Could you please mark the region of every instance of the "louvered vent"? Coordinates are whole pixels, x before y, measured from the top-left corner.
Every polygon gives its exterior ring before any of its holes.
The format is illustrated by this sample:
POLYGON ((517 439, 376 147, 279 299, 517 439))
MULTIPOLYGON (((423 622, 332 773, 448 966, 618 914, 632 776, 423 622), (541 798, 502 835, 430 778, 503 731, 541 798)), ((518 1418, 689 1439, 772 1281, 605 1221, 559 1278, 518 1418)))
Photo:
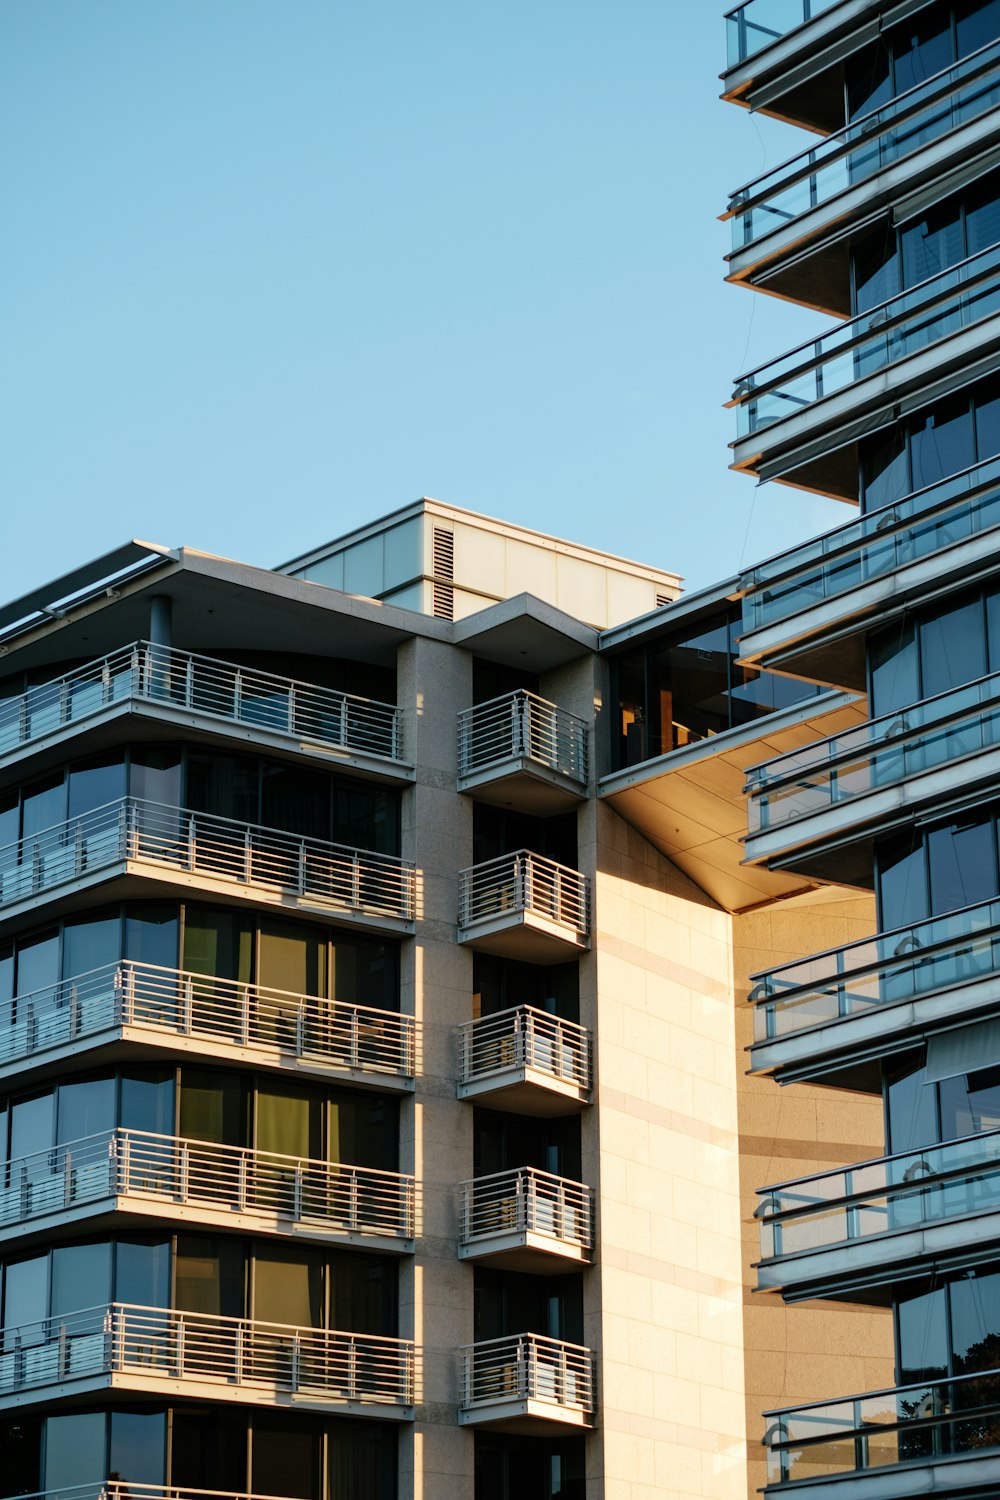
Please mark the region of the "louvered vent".
POLYGON ((454 618, 454 536, 452 532, 434 527, 433 532, 433 616, 450 620, 454 618))
POLYGON ((661 608, 666 606, 672 602, 671 598, 669 595, 662 593, 656 593, 656 607, 661 608))

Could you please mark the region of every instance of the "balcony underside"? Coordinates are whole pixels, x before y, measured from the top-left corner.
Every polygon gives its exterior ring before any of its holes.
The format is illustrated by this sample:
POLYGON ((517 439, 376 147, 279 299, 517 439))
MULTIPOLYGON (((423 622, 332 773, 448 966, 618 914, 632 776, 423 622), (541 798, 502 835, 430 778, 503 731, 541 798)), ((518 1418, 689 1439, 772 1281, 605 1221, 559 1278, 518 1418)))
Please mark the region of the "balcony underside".
POLYGON ((197 892, 200 897, 228 905, 279 910, 284 913, 386 935, 413 935, 414 923, 403 918, 349 907, 310 893, 302 895, 276 886, 244 884, 231 876, 204 868, 194 870, 140 859, 127 859, 108 864, 10 902, 0 913, 0 937, 7 936, 37 920, 36 913, 43 908, 47 914, 68 913, 92 905, 96 891, 102 901, 149 899, 181 899, 185 892, 197 892))
POLYGON ((566 962, 570 957, 590 949, 589 937, 577 929, 533 911, 516 909, 480 919, 457 929, 457 941, 476 950, 529 963, 544 965, 566 962))
POLYGON ((746 808, 743 790, 748 767, 770 756, 783 754, 864 721, 865 701, 849 693, 835 692, 803 703, 602 779, 599 793, 610 805, 717 903, 732 913, 814 888, 816 882, 793 873, 756 869, 745 865, 742 840, 746 827, 746 808))
POLYGON ((570 810, 586 797, 586 787, 577 779, 546 767, 526 755, 517 755, 497 765, 459 777, 456 784, 458 791, 473 796, 476 801, 513 809, 534 816, 549 816, 570 810))
POLYGON ((591 1429, 594 1424, 592 1415, 586 1411, 535 1398, 505 1399, 501 1397, 489 1404, 484 1402, 474 1407, 459 1409, 459 1425, 467 1427, 488 1427, 494 1431, 513 1434, 542 1436, 562 1431, 571 1432, 591 1429))
POLYGON ((474 1241, 459 1244, 458 1259, 524 1273, 543 1275, 557 1275, 573 1268, 589 1265, 593 1257, 584 1246, 532 1230, 499 1230, 495 1234, 478 1236, 474 1241))
POLYGON ((794 1495, 797 1500, 915 1500, 922 1496, 960 1497, 964 1500, 993 1500, 1000 1491, 1000 1452, 985 1454, 973 1451, 964 1454, 928 1456, 909 1463, 878 1465, 867 1470, 844 1474, 825 1474, 821 1469, 815 1478, 801 1478, 792 1483, 767 1486, 762 1492, 773 1500, 785 1494, 794 1495))
MULTIPOLYGON (((36 1242, 52 1243, 82 1230, 87 1233, 122 1233, 161 1228, 164 1221, 220 1232, 279 1237, 287 1242, 305 1242, 399 1255, 413 1254, 414 1241, 400 1236, 349 1229, 315 1219, 290 1220, 279 1215, 242 1211, 212 1201, 182 1203, 166 1196, 159 1200, 135 1193, 122 1193, 20 1221, 0 1222, 0 1246, 16 1240, 20 1249, 36 1242)), ((0 1192, 0 1206, 6 1192, 16 1192, 16 1188, 0 1192)))
POLYGON ((21 746, 0 752, 0 784, 9 784, 23 778, 27 762, 32 775, 63 765, 68 755, 83 756, 128 743, 155 743, 187 738, 228 748, 251 748, 285 760, 349 772, 354 777, 400 786, 413 782, 415 773, 412 765, 275 730, 267 726, 230 721, 224 717, 164 701, 152 702, 142 698, 123 698, 88 716, 68 723, 21 746))
POLYGON ((224 1377, 194 1376, 173 1377, 159 1372, 144 1373, 139 1367, 109 1373, 83 1376, 14 1391, 0 1387, 0 1412, 33 1407, 49 1408, 55 1401, 70 1408, 93 1400, 94 1396, 108 1391, 120 1399, 168 1401, 218 1402, 283 1410, 298 1410, 400 1422, 413 1421, 413 1406, 379 1401, 349 1400, 303 1390, 293 1393, 271 1384, 231 1381, 224 1377))
POLYGON ((514 1114, 553 1118, 578 1113, 591 1102, 591 1092, 572 1080, 553 1076, 528 1065, 514 1065, 499 1071, 457 1083, 458 1099, 484 1104, 495 1110, 514 1114))

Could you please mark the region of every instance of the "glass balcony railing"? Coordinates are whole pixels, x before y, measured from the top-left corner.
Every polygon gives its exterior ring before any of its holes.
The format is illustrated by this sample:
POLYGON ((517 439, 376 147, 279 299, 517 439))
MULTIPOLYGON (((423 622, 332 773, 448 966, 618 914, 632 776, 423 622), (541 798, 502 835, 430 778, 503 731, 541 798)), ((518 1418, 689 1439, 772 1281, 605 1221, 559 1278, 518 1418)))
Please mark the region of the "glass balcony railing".
POLYGON ((891 1232, 918 1229, 929 1224, 1000 1208, 1000 1131, 994 1130, 967 1138, 862 1163, 759 1190, 761 1201, 756 1213, 760 1226, 762 1259, 767 1261, 857 1242, 891 1232))
POLYGON ((401 713, 397 707, 200 655, 140 641, 13 697, 0 698, 0 756, 27 746, 67 726, 80 725, 120 703, 131 701, 173 706, 234 724, 290 735, 298 741, 396 760, 402 757, 401 713))
POLYGON ((412 1017, 368 1006, 298 994, 214 976, 122 960, 0 1003, 0 1068, 42 1059, 55 1048, 80 1047, 116 1027, 133 1028, 155 1043, 193 1037, 215 1048, 235 1047, 248 1052, 261 1063, 279 1058, 343 1072, 412 1078, 416 1064, 416 1023, 412 1017))
POLYGON ((413 1344, 409 1341, 308 1327, 300 1327, 161 1308, 114 1303, 0 1329, 0 1402, 57 1384, 114 1375, 118 1386, 126 1389, 133 1373, 147 1392, 150 1379, 213 1385, 221 1398, 245 1402, 242 1386, 293 1394, 306 1402, 406 1406, 413 1404, 413 1344))
POLYGON ((818 1480, 837 1475, 868 1474, 894 1464, 915 1462, 923 1466, 965 1454, 983 1455, 1000 1447, 1000 1369, 989 1370, 765 1413, 769 1485, 778 1486, 794 1481, 818 1480))
POLYGON ((847 1018, 863 1016, 1000 973, 1000 900, 991 900, 753 975, 755 1044, 766 1043, 847 1018))
POLYGON ((1000 42, 994 42, 913 88, 745 186, 732 195, 727 212, 732 221, 733 251, 739 252, 808 211, 871 179, 879 172, 964 125, 988 115, 1000 101, 1000 42))
POLYGON ((263 1151, 121 1128, 55 1146, 0 1166, 0 1229, 23 1227, 27 1233, 37 1220, 121 1197, 238 1214, 300 1234, 374 1235, 403 1240, 413 1237, 415 1185, 412 1176, 331 1162, 290 1157, 263 1151))
POLYGON ((286 892, 359 914, 410 921, 414 908, 414 868, 397 857, 362 850, 140 799, 122 798, 0 849, 0 910, 131 859, 251 887, 286 892))
POLYGON ((531 1333, 478 1342, 464 1349, 463 1409, 468 1413, 499 1404, 535 1401, 575 1410, 588 1416, 593 1410, 593 1352, 588 1348, 531 1333))
POLYGON ((582 1183, 528 1167, 482 1176, 459 1185, 461 1212, 460 1244, 471 1248, 502 1235, 531 1233, 552 1240, 555 1251, 563 1244, 589 1250, 593 1243, 592 1198, 590 1190, 582 1183))
POLYGON ((587 725, 583 720, 537 695, 521 690, 478 705, 458 715, 459 775, 464 777, 507 765, 513 759, 524 759, 584 784, 587 776, 587 725))
POLYGON ((986 532, 1000 525, 1000 458, 993 458, 864 516, 757 567, 748 576, 750 588, 743 601, 743 635, 751 634, 831 600, 973 535, 986 532))
POLYGON ((745 438, 799 413, 875 373, 1000 311, 1000 245, 994 245, 848 322, 741 377, 732 400, 737 405, 738 437, 745 438))
POLYGON ((727 67, 732 69, 841 1, 839 0, 749 0, 726 15, 727 41, 727 67))
POLYGON ((798 821, 902 782, 917 775, 971 757, 1000 745, 1000 672, 923 701, 901 712, 868 722, 751 769, 747 780, 749 833, 751 837, 798 821))
POLYGON ((462 929, 508 916, 515 920, 520 913, 527 913, 563 926, 585 936, 590 933, 589 882, 584 874, 527 850, 519 850, 459 871, 459 924, 462 929))

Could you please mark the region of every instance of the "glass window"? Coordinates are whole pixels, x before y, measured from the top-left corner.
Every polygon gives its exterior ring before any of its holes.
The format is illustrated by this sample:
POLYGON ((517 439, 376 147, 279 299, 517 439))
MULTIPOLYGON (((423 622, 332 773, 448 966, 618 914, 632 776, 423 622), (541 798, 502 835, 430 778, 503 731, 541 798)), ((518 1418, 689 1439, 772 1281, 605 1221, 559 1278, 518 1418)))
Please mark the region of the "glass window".
POLYGON ((261 822, 266 826, 302 835, 327 839, 331 813, 331 778, 323 771, 311 771, 295 766, 263 764, 262 776, 261 822))
POLYGON ((986 648, 982 600, 977 596, 923 621, 920 627, 921 697, 931 697, 986 674, 986 648))
POLYGON ((397 1431, 389 1424, 339 1419, 328 1428, 329 1477, 330 1495, 335 1498, 363 1496, 368 1500, 394 1500, 398 1445, 397 1431))
POLYGON ((0 1002, 7 1001, 12 998, 14 991, 14 951, 13 944, 0 945, 0 1002))
POLYGON ((959 0, 957 7, 957 56, 962 58, 995 40, 1000 33, 1000 0, 959 0))
POLYGON ((318 1158, 323 1155, 322 1100, 317 1094, 291 1086, 269 1084, 258 1086, 256 1098, 256 1145, 259 1150, 306 1158, 318 1158))
POLYGON ((879 39, 869 47, 851 56, 845 66, 847 89, 847 119, 848 123, 877 108, 892 97, 891 60, 889 51, 883 40, 879 39))
POLYGON ((129 793, 133 797, 170 807, 181 806, 181 754, 177 747, 155 746, 132 751, 129 773, 129 793))
POLYGON ((868 235, 853 253, 855 297, 855 313, 860 314, 881 304, 899 291, 899 264, 896 251, 895 235, 890 228, 881 228, 868 235))
POLYGON ((964 907, 996 895, 998 891, 992 818, 981 821, 950 824, 930 830, 927 841, 927 858, 930 879, 931 915, 937 915, 964 907))
POLYGON ((250 982, 253 944, 253 933, 248 919, 238 912, 191 907, 185 913, 183 967, 196 973, 244 982, 250 982))
POLYGON ((346 1090, 331 1091, 329 1108, 330 1126, 329 1159, 379 1170, 398 1171, 398 1106, 396 1101, 346 1090))
POLYGON ((903 498, 910 490, 908 458, 903 430, 897 426, 860 443, 861 465, 862 509, 866 512, 882 508, 903 498))
POLYGON ((919 490, 975 464, 973 423, 968 398, 963 396, 960 400, 944 403, 935 411, 926 414, 922 422, 917 420, 912 427, 910 440, 913 490, 919 490))
POLYGON ((258 823, 258 763, 253 759, 216 754, 191 752, 188 758, 187 783, 187 804, 191 809, 243 822, 258 823))
POLYGON ((49 933, 19 944, 17 952, 17 971, 16 994, 21 995, 34 993, 57 983, 59 979, 59 942, 58 933, 49 933))
POLYGON ((950 1298, 952 1349, 952 1374, 962 1375, 996 1368, 1000 1333, 1000 1273, 973 1273, 950 1284, 950 1298))
POLYGON ((911 831, 897 838, 882 841, 877 847, 877 888, 880 932, 891 931, 923 920, 929 915, 926 882, 926 867, 923 845, 918 835, 911 831))
POLYGON ((0 1492, 7 1496, 32 1495, 42 1490, 41 1469, 42 1422, 39 1416, 19 1412, 16 1416, 0 1421, 0 1492))
POLYGON ((125 1128, 170 1136, 175 1134, 174 1070, 153 1071, 145 1069, 134 1073, 126 1072, 122 1075, 119 1123, 125 1128))
POLYGON ((886 1087, 886 1096, 889 1148, 893 1154, 921 1148, 940 1140, 934 1087, 925 1083, 926 1071, 924 1067, 910 1064, 888 1076, 886 1087))
POLYGON ((36 785, 25 792, 22 807, 22 837, 28 838, 65 820, 66 812, 66 788, 64 778, 60 777, 36 785))
POLYGON ((356 783, 336 782, 334 786, 332 840, 340 844, 393 855, 399 854, 399 799, 396 793, 383 788, 356 783))
POLYGON ((903 622, 886 630, 872 640, 869 652, 871 684, 871 712, 873 719, 908 707, 921 698, 916 634, 913 622, 903 622))
POLYGON ((50 1314, 54 1317, 77 1311, 99 1307, 111 1301, 112 1263, 112 1245, 106 1241, 101 1243, 55 1247, 52 1253, 50 1314))
POLYGON ((301 995, 323 996, 326 992, 326 937, 295 925, 261 921, 259 933, 259 982, 261 986, 301 995))
POLYGON ((969 1075, 960 1075, 942 1080, 939 1086, 942 1140, 951 1140, 1000 1128, 1000 1067, 983 1068, 969 1075))
POLYGON ((960 201, 951 198, 946 203, 936 206, 923 218, 907 226, 902 230, 900 238, 904 287, 911 287, 956 264, 964 258, 964 236, 960 201))
POLYGON ((51 1414, 45 1422, 45 1453, 44 1484, 47 1491, 71 1488, 95 1480, 103 1482, 107 1479, 105 1420, 103 1412, 51 1414))
POLYGON ((48 1291, 49 1257, 45 1254, 31 1258, 7 1264, 4 1269, 3 1284, 3 1314, 0 1324, 6 1331, 20 1326, 22 1343, 38 1343, 44 1340, 44 1330, 38 1326, 48 1315, 48 1291))
POLYGON ((244 1316, 245 1251, 241 1241, 220 1237, 198 1236, 179 1236, 177 1241, 176 1264, 175 1306, 180 1310, 233 1317, 244 1316))
POLYGON ((113 1076, 61 1084, 58 1090, 57 1128, 56 1141, 60 1143, 82 1140, 86 1137, 112 1130, 115 1125, 115 1101, 116 1085, 113 1076))
POLYGON ((121 756, 107 758, 71 768, 69 775, 68 810, 69 817, 77 817, 124 797, 126 792, 126 775, 124 762, 121 756))
MULTIPOLYGON (((322 1493, 320 1473, 322 1445, 322 1431, 320 1424, 298 1414, 290 1415, 255 1413, 252 1420, 251 1445, 251 1488, 255 1493, 263 1495, 280 1495, 291 1500, 309 1500, 322 1493)), ((369 1494, 369 1490, 355 1492, 369 1494)))
POLYGON ((929 1293, 923 1292, 900 1297, 897 1304, 897 1318, 899 1349, 898 1383, 904 1384, 941 1378, 947 1373, 948 1346, 945 1287, 939 1287, 929 1293))
POLYGON ((373 940, 336 936, 332 941, 330 988, 332 998, 346 1004, 359 1004, 395 1011, 399 1007, 398 986, 399 952, 397 946, 373 940))
MULTIPOLYGON (((53 1090, 33 1097, 18 1099, 12 1103, 10 1113, 10 1151, 12 1160, 47 1151, 54 1141, 55 1096, 53 1090)), ((48 1174, 49 1166, 45 1162, 36 1164, 38 1171, 48 1174)))
POLYGON ((110 1418, 110 1452, 109 1475, 134 1484, 162 1484, 165 1479, 166 1433, 166 1415, 165 1411, 112 1411, 110 1418))
POLYGON ((329 1327, 352 1332, 395 1337, 397 1324, 396 1266, 383 1258, 349 1252, 332 1252, 328 1257, 330 1292, 329 1327))
POLYGON ((184 1068, 181 1077, 180 1104, 180 1134, 186 1138, 230 1145, 246 1144, 245 1093, 241 1075, 220 1071, 206 1071, 184 1068))
POLYGON ((140 962, 176 969, 178 962, 178 942, 179 922, 176 908, 141 907, 128 909, 126 917, 125 944, 125 953, 128 958, 140 962))
POLYGON ((173 1413, 171 1440, 171 1483, 179 1489, 190 1488, 221 1492, 244 1491, 247 1485, 247 1438, 245 1413, 216 1406, 208 1410, 179 1409, 173 1413))
POLYGON ((164 1308, 170 1307, 170 1241, 138 1240, 118 1240, 116 1248, 115 1275, 115 1300, 133 1306, 164 1308))
POLYGON ((900 94, 931 77, 951 64, 954 60, 950 8, 933 7, 930 12, 909 18, 891 32, 891 43, 894 61, 895 93, 900 94))
POLYGON ((977 390, 975 400, 977 456, 980 462, 1000 454, 1000 391, 992 382, 977 390))
POLYGON ((319 1327, 323 1326, 322 1260, 318 1253, 296 1250, 283 1251, 260 1246, 254 1258, 253 1317, 262 1321, 301 1327, 319 1327))
POLYGON ((121 921, 116 913, 108 916, 80 920, 66 924, 63 936, 63 977, 71 977, 86 974, 92 970, 117 962, 121 955, 121 921))
POLYGON ((20 823, 18 794, 14 792, 0 797, 0 848, 17 842, 19 835, 20 823))
POLYGON ((966 212, 966 255, 972 256, 996 244, 1000 236, 1000 181, 992 174, 983 183, 969 193, 966 212))

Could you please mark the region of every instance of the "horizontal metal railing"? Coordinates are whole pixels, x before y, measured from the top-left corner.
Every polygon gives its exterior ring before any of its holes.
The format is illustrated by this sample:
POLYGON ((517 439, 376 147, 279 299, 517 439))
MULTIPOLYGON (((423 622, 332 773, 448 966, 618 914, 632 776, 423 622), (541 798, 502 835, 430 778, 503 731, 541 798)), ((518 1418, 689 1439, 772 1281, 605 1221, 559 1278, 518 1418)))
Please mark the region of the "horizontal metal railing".
POLYGON ((459 873, 459 925, 463 927, 522 911, 531 913, 572 928, 580 933, 589 934, 590 923, 588 878, 579 872, 524 849, 475 865, 459 873))
POLYGON ((565 1243, 589 1249, 593 1244, 592 1199, 590 1189, 581 1183, 529 1167, 479 1177, 459 1185, 462 1243, 468 1245, 506 1233, 531 1232, 565 1243))
POLYGON ((994 245, 947 269, 845 323, 740 377, 730 404, 737 407, 738 437, 747 437, 789 417, 895 363, 1000 311, 1000 246, 994 245))
POLYGON ((167 1309, 114 1303, 0 1329, 0 1399, 54 1384, 115 1374, 217 1383, 239 1399, 239 1386, 266 1387, 321 1401, 405 1405, 413 1404, 413 1344, 404 1340, 167 1309))
POLYGON ((765 1413, 768 1484, 775 1485, 839 1474, 881 1472, 886 1465, 908 1462, 927 1464, 964 1453, 980 1454, 1000 1447, 1000 1370, 990 1369, 949 1379, 940 1379, 765 1413))
POLYGON ((0 849, 0 909, 130 858, 252 886, 281 890, 359 913, 409 920, 414 915, 414 867, 396 857, 141 799, 123 797, 0 849))
POLYGON ((748 0, 726 15, 727 39, 727 67, 733 68, 830 8, 840 0, 748 0))
POLYGON ((1000 99, 1000 43, 993 42, 865 115, 732 193, 725 217, 732 218, 733 249, 736 253, 784 226, 802 214, 871 179, 877 173, 966 124, 989 115, 1000 99))
POLYGON ((748 824, 751 835, 788 824, 1000 744, 1000 676, 999 672, 917 703, 902 711, 877 718, 750 769, 747 776, 748 824))
POLYGON ((402 756, 401 714, 398 707, 252 668, 140 640, 14 697, 0 700, 0 756, 72 724, 81 723, 117 703, 129 700, 171 705, 231 722, 286 734, 299 740, 397 760, 402 756))
POLYGON ((524 690, 518 690, 461 712, 458 717, 458 744, 459 776, 466 776, 521 756, 585 784, 587 776, 587 726, 585 721, 552 703, 524 690))
POLYGON ((1000 1208, 1000 1129, 864 1162, 837 1171, 820 1173, 758 1190, 762 1259, 769 1260, 859 1241, 874 1236, 1000 1208))
POLYGON ((520 1006, 464 1023, 459 1027, 459 1076, 462 1083, 474 1082, 513 1068, 526 1067, 587 1090, 592 1086, 592 1062, 590 1034, 586 1028, 530 1006, 520 1006))
POLYGON ((477 1343, 463 1348, 463 1405, 467 1410, 504 1401, 538 1400, 588 1413, 593 1411, 593 1353, 588 1348, 531 1333, 526 1333, 477 1343))
POLYGON ((268 1495, 238 1487, 220 1491, 161 1483, 140 1483, 115 1477, 107 1479, 96 1479, 90 1483, 52 1489, 19 1498, 19 1500, 287 1500, 287 1497, 268 1495))
POLYGON ((742 628, 744 635, 792 617, 962 540, 1000 525, 1000 459, 990 459, 855 520, 757 567, 746 576, 742 628))
POLYGON ((1000 973, 1000 900, 995 899, 880 934, 751 975, 755 1041, 760 1044, 846 1018, 859 1016, 1000 973))
POLYGON ((267 1054, 276 1052, 300 1060, 310 1060, 331 1068, 411 1077, 415 1070, 415 1023, 413 1018, 377 1008, 302 995, 210 975, 122 960, 0 1003, 0 1066, 32 1059, 52 1049, 81 1041, 117 1026, 136 1027, 167 1038, 198 1037, 267 1054))
POLYGON ((118 1128, 63 1144, 0 1165, 0 1228, 23 1225, 50 1214, 80 1208, 117 1195, 166 1201, 176 1206, 207 1207, 287 1222, 288 1226, 407 1238, 414 1234, 414 1178, 403 1174, 147 1132, 118 1128))

